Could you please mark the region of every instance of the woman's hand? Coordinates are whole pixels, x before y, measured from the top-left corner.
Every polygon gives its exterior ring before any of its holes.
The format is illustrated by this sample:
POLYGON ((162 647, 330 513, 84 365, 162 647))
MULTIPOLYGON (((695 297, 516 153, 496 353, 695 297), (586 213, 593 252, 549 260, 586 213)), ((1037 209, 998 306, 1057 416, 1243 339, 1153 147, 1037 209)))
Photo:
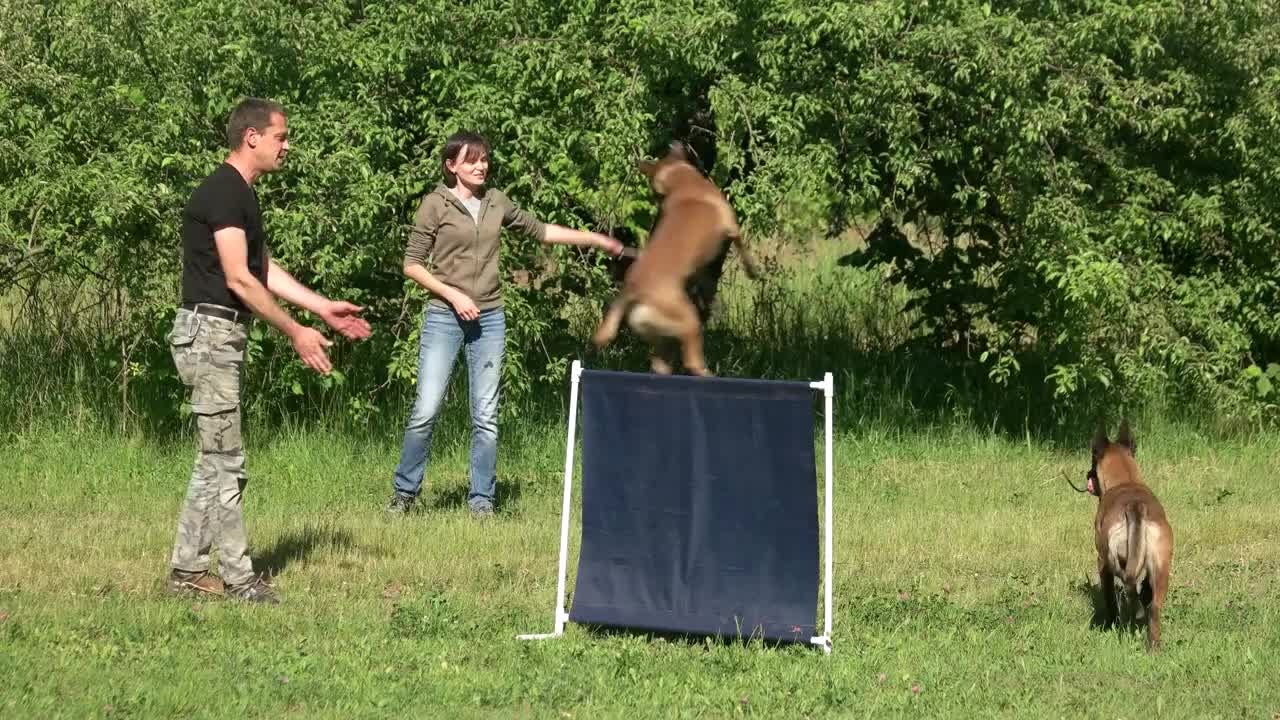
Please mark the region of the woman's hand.
POLYGON ((478 308, 470 298, 461 292, 456 292, 450 301, 454 310, 461 319, 468 321, 476 320, 480 313, 478 308))
POLYGON ((593 243, 596 248, 612 256, 617 256, 621 254, 623 250, 623 246, 621 242, 608 236, 597 233, 593 235, 593 243))

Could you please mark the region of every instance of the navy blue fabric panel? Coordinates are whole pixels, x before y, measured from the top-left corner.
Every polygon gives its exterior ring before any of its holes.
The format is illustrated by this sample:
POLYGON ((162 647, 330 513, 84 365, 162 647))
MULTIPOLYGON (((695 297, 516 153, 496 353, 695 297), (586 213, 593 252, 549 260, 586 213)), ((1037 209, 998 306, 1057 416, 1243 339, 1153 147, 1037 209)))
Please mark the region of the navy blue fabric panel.
POLYGON ((570 618, 573 622, 673 632, 806 641, 815 634, 819 558, 814 435, 815 391, 806 383, 584 371, 581 378, 582 486, 582 540, 570 618))

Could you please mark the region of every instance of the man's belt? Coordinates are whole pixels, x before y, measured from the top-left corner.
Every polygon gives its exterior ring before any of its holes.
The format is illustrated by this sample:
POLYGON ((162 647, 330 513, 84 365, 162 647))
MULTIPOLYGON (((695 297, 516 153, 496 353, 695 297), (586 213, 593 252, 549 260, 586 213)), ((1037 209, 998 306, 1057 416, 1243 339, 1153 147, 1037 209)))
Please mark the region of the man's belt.
POLYGON ((234 310, 220 305, 205 303, 184 303, 180 306, 197 314, 224 319, 242 324, 248 325, 253 316, 250 312, 234 310))

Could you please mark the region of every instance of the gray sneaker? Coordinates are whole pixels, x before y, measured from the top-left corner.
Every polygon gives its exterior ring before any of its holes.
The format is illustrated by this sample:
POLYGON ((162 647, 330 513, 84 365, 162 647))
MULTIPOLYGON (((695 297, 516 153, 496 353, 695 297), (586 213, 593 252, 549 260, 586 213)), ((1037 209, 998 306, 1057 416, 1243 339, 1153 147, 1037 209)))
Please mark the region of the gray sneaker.
POLYGON ((492 504, 488 502, 478 502, 469 506, 470 511, 473 516, 479 518, 488 518, 493 516, 495 512, 492 504))
POLYGON ((395 493, 384 510, 389 514, 406 514, 412 511, 415 500, 413 497, 395 493))
POLYGON ((281 603, 279 598, 259 575, 244 583, 225 586, 226 596, 233 599, 253 603, 259 603, 275 605, 281 603))

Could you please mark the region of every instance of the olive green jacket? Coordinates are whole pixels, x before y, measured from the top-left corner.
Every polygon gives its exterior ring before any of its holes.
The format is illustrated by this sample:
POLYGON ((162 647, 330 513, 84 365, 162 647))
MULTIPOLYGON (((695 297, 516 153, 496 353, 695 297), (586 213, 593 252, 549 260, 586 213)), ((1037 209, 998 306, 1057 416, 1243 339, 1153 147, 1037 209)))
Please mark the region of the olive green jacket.
MULTIPOLYGON (((404 266, 421 265, 444 283, 463 292, 482 310, 500 307, 502 303, 498 263, 500 230, 510 228, 527 234, 541 241, 545 239, 545 224, 530 214, 520 209, 500 190, 486 189, 476 220, 449 189, 442 184, 423 197, 416 212, 404 259, 404 266)), ((432 303, 449 306, 442 298, 432 297, 432 303)))

